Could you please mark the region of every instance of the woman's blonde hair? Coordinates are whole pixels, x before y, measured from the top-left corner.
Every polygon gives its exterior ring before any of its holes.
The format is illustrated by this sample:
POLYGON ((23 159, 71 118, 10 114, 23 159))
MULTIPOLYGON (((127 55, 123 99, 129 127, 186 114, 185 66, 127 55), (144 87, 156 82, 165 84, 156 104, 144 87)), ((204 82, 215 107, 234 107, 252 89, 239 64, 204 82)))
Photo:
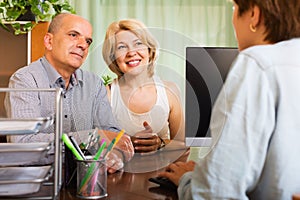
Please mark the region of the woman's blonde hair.
POLYGON ((116 62, 115 54, 116 46, 116 42, 115 35, 122 30, 129 31, 133 33, 148 47, 149 53, 149 59, 148 72, 149 76, 153 76, 155 63, 157 59, 158 55, 158 43, 143 23, 137 20, 133 19, 126 19, 111 23, 106 31, 105 40, 103 44, 102 55, 106 63, 113 72, 119 77, 123 76, 123 73, 118 66, 116 62))

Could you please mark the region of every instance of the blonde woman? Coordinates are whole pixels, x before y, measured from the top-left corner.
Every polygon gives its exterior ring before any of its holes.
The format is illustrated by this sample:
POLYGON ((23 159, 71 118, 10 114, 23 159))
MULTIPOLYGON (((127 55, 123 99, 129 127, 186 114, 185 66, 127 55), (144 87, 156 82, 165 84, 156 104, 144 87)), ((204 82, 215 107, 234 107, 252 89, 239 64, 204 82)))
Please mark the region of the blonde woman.
POLYGON ((102 52, 104 60, 112 71, 118 76, 108 88, 108 96, 110 99, 114 116, 118 122, 131 136, 134 146, 136 152, 151 152, 156 151, 162 148, 172 140, 175 143, 184 144, 184 120, 179 90, 175 83, 161 80, 154 72, 155 65, 158 55, 158 44, 147 28, 142 22, 132 19, 128 19, 115 22, 109 25, 106 34, 102 52))

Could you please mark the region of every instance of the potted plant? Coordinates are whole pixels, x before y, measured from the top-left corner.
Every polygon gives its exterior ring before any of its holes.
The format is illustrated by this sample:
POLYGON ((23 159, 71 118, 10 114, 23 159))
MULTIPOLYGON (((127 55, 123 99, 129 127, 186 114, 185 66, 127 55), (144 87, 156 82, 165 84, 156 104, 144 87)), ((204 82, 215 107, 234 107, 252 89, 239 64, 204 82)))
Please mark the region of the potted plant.
POLYGON ((107 75, 102 75, 101 77, 105 86, 107 86, 112 83, 113 79, 111 76, 107 75))
POLYGON ((50 21, 54 16, 60 13, 75 13, 75 11, 70 4, 68 0, 3 0, 0 3, 0 26, 8 31, 13 31, 15 35, 24 34, 32 30, 37 23, 50 21), (24 19, 27 16, 32 16, 32 18, 24 19), (28 21, 24 23, 20 23, 21 20, 28 21), (7 24, 11 24, 11 28, 8 27, 7 24))

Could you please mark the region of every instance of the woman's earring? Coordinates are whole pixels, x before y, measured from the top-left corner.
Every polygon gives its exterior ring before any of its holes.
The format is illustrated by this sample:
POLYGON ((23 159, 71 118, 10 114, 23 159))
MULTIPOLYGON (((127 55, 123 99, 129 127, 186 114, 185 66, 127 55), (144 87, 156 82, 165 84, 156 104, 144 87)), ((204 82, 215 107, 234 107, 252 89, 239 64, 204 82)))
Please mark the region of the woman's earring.
POLYGON ((256 32, 256 27, 252 27, 254 26, 251 24, 249 26, 251 31, 254 33, 256 32))

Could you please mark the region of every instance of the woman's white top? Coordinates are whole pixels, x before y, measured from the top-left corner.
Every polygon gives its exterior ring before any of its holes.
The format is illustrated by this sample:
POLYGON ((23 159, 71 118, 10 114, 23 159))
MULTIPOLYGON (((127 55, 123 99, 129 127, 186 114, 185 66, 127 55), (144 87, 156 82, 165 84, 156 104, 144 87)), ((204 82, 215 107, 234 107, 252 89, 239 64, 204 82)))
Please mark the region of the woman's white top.
POLYGON ((111 103, 113 114, 115 118, 123 130, 124 129, 126 133, 132 136, 136 133, 145 129, 143 125, 145 121, 152 127, 153 133, 157 133, 160 137, 166 139, 170 139, 169 123, 168 121, 170 110, 168 99, 166 92, 165 85, 158 76, 153 76, 154 82, 155 83, 157 96, 155 105, 148 112, 144 113, 137 113, 133 112, 127 107, 122 98, 118 81, 116 78, 111 85, 111 103))

